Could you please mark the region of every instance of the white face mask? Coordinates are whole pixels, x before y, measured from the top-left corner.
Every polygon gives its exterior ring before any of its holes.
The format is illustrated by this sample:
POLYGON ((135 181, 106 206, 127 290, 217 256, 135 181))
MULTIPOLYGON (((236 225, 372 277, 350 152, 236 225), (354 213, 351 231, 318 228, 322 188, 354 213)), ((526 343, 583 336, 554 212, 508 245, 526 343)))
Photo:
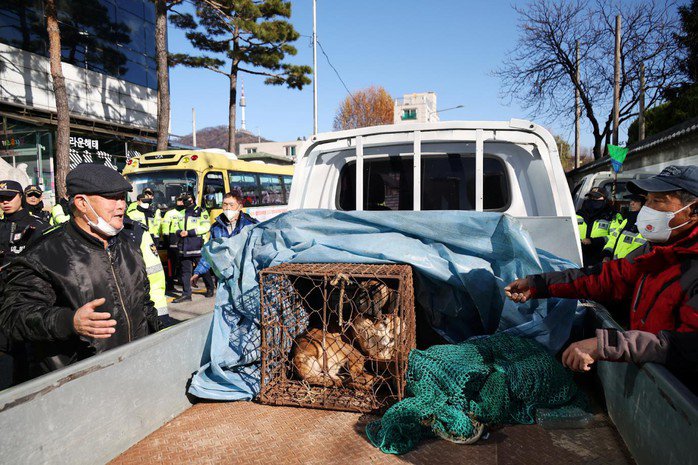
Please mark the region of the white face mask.
POLYGON ((237 219, 239 215, 239 210, 224 210, 223 213, 226 217, 230 223, 232 223, 237 220, 237 219))
POLYGON ((106 221, 98 215, 91 205, 86 196, 84 198, 90 208, 97 218, 97 223, 92 222, 85 214, 85 218, 89 226, 91 226, 93 229, 107 237, 112 237, 119 233, 124 227, 118 229, 112 226, 106 221))
POLYGON ((672 227, 669 226, 670 221, 674 218, 677 213, 690 207, 692 203, 674 212, 664 212, 655 210, 644 205, 639 212, 636 223, 639 233, 646 239, 651 242, 658 243, 664 243, 669 239, 673 230, 680 228, 690 222, 690 220, 680 225, 672 227))

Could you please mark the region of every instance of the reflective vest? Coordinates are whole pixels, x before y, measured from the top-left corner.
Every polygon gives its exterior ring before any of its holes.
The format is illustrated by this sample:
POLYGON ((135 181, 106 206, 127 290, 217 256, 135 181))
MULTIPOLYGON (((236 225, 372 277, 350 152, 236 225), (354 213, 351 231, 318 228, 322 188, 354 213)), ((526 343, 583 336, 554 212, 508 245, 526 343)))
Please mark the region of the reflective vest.
POLYGON ((133 223, 127 232, 137 245, 145 263, 146 271, 150 287, 150 297, 154 304, 159 316, 168 315, 167 300, 165 293, 166 283, 164 270, 156 247, 151 236, 140 223, 133 223))
POLYGON ((126 212, 127 216, 131 219, 135 221, 139 222, 144 225, 152 236, 156 238, 161 235, 161 226, 162 220, 161 213, 159 209, 156 210, 153 217, 149 217, 142 211, 137 208, 131 209, 126 212))
POLYGON ((51 226, 55 226, 64 223, 68 221, 70 217, 68 213, 64 211, 63 206, 58 202, 51 210, 51 214, 49 222, 51 226))
MULTIPOLYGON (((173 223, 179 224, 180 218, 184 216, 184 210, 180 211, 176 209, 171 209, 166 212, 162 218, 161 224, 161 228, 160 233, 163 238, 168 237, 171 233, 171 228, 173 223)), ((176 248, 176 240, 174 244, 170 243, 170 247, 176 248)))
POLYGON ((169 227, 170 237, 170 248, 175 242, 182 257, 200 257, 203 244, 208 238, 211 225, 209 215, 207 211, 199 207, 192 208, 190 207, 181 212, 179 215, 173 217, 169 227), (188 235, 184 237, 179 236, 182 231, 187 231, 188 235))
POLYGON ((595 238, 602 237, 607 238, 613 230, 618 228, 623 220, 622 216, 619 213, 611 220, 605 219, 598 219, 594 221, 589 236, 587 236, 588 226, 583 217, 579 215, 577 217, 580 239, 588 238, 595 238))
POLYGON ((646 241, 639 232, 635 232, 623 229, 627 224, 627 219, 624 219, 616 229, 612 230, 607 243, 604 248, 604 252, 611 253, 613 259, 625 258, 630 253, 642 246, 646 243, 646 241))

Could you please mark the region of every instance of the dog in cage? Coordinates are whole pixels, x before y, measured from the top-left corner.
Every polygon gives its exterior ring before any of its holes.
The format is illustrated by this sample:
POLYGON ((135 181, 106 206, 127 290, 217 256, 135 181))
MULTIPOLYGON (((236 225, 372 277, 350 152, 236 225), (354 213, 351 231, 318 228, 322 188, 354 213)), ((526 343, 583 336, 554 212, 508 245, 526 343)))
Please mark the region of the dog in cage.
POLYGON ((296 339, 292 356, 293 364, 298 376, 309 384, 331 387, 338 387, 345 386, 360 389, 369 389, 373 381, 373 376, 364 370, 365 358, 361 352, 343 340, 340 333, 326 331, 316 328, 312 328, 296 339))
POLYGON ((372 279, 359 283, 358 315, 352 320, 352 328, 359 345, 364 353, 372 359, 385 362, 394 358, 396 338, 401 333, 401 321, 397 313, 397 305, 393 294, 388 285, 379 280, 372 279))

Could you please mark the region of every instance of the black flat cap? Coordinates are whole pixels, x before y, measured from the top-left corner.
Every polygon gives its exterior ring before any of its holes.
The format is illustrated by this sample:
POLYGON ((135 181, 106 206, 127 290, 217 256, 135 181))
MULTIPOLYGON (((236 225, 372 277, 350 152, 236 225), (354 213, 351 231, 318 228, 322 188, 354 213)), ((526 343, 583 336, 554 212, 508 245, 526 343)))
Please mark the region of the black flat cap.
POLYGON ((133 186, 119 173, 113 169, 101 164, 86 163, 77 166, 69 172, 66 178, 66 184, 68 195, 71 197, 78 194, 93 195, 112 195, 131 191, 133 186))
POLYGON ((694 165, 680 166, 671 165, 663 169, 658 175, 648 178, 635 180, 628 182, 627 188, 630 192, 641 194, 648 192, 670 192, 680 190, 684 190, 698 197, 698 166, 694 165))
POLYGON ((11 180, 4 180, 0 182, 0 195, 7 196, 13 196, 19 193, 20 195, 23 191, 22 187, 19 182, 11 180))

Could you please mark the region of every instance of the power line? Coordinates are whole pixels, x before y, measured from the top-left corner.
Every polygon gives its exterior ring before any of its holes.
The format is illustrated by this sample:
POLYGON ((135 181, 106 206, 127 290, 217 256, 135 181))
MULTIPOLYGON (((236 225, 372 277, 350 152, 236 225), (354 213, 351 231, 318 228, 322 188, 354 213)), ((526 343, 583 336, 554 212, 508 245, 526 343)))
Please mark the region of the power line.
MULTIPOLYGON (((332 63, 329 57, 320 41, 316 39, 321 51, 325 57, 329 65, 333 70, 342 84, 348 94, 352 99, 357 106, 358 103, 354 96, 348 88, 348 87, 342 78, 338 71, 332 63)), ((304 37, 310 38, 312 41, 312 36, 302 35, 304 37)))

